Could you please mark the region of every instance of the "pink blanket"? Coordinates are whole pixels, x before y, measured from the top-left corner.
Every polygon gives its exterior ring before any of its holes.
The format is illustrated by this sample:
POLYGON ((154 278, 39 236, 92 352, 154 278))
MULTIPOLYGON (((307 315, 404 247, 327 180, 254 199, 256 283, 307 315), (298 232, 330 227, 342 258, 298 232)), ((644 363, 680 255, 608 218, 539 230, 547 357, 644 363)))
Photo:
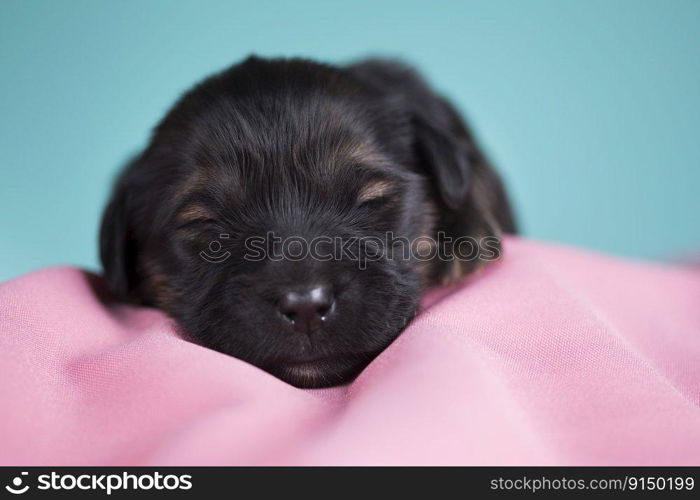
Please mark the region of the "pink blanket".
POLYGON ((98 277, 73 268, 49 268, 0 285, 0 464, 24 465, 237 464, 700 464, 700 269, 628 262, 572 249, 510 238, 503 260, 455 289, 432 292, 423 311, 407 330, 349 386, 323 390, 298 390, 241 361, 178 339, 170 321, 158 311, 126 307, 109 301, 98 277))

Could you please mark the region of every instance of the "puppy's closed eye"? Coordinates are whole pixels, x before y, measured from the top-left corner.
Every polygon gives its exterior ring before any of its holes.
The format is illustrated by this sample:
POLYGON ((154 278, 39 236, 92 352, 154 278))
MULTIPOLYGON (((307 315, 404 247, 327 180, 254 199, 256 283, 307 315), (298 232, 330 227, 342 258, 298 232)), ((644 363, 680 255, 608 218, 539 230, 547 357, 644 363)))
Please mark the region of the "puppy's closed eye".
POLYGON ((217 222, 214 214, 211 210, 204 206, 196 204, 189 204, 175 214, 176 224, 174 228, 177 235, 181 238, 183 243, 198 243, 200 240, 208 238, 207 234, 211 232, 211 228, 217 222))

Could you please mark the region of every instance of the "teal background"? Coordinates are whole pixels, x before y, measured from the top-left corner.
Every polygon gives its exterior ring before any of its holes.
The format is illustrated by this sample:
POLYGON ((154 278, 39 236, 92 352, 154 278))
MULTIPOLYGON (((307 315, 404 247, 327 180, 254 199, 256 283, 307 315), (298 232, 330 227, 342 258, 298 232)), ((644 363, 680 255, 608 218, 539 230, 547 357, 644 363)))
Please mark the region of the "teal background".
POLYGON ((100 213, 114 175, 125 159, 144 145, 150 129, 180 93, 201 78, 253 52, 263 55, 303 55, 337 63, 369 54, 397 55, 419 66, 431 81, 464 111, 509 184, 526 235, 636 257, 664 259, 700 248, 700 94, 700 1, 361 1, 55 1, 1 0, 0 9, 0 280, 47 265, 70 264, 98 268, 96 236, 100 213))

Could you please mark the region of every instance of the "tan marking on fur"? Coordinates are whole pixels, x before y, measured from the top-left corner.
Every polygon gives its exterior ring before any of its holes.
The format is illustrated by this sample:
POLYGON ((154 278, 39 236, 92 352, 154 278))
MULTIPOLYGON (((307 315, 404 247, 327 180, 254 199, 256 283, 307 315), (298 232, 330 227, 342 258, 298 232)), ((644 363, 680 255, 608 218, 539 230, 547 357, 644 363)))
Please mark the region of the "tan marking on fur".
MULTIPOLYGON (((495 236, 500 239, 502 236, 502 230, 492 211, 493 201, 493 192, 488 185, 484 185, 484 181, 482 176, 474 176, 474 182, 470 189, 471 210, 479 213, 483 218, 485 223, 483 227, 478 227, 473 230, 473 236, 477 238, 481 238, 485 236, 495 236)), ((450 285, 459 281, 468 276, 473 276, 478 274, 491 264, 493 263, 479 259, 475 261, 464 261, 454 258, 447 268, 440 280, 441 284, 446 285, 450 285)), ((464 216, 469 217, 469 211, 464 216)))
POLYGON ((378 180, 370 183, 362 188, 358 196, 358 201, 363 202, 373 200, 386 196, 393 188, 393 184, 385 180, 378 180))
POLYGON ((145 262, 144 267, 144 272, 145 278, 144 283, 145 291, 150 297, 153 303, 159 308, 168 311, 172 301, 175 296, 174 290, 171 287, 165 274, 156 262, 150 260, 145 262))
POLYGON ((205 207, 201 205, 193 204, 187 206, 182 210, 178 213, 177 218, 182 222, 193 222, 199 220, 206 220, 214 218, 213 214, 205 207))
POLYGON ((449 270, 444 274, 441 280, 441 285, 449 285, 455 283, 461 279, 465 274, 465 270, 462 262, 458 259, 454 258, 449 266, 449 270))
MULTIPOLYGON (((435 204, 432 200, 427 200, 422 204, 423 218, 420 234, 412 243, 414 255, 417 250, 422 255, 428 254, 428 252, 423 253, 426 248, 425 245, 429 247, 437 247, 437 217, 436 219, 437 208, 435 204), (419 251, 417 247, 422 247, 419 251)), ((415 271, 419 276, 424 287, 432 285, 434 281, 435 267, 439 265, 437 251, 435 257, 429 260, 416 259, 415 267, 415 271)))

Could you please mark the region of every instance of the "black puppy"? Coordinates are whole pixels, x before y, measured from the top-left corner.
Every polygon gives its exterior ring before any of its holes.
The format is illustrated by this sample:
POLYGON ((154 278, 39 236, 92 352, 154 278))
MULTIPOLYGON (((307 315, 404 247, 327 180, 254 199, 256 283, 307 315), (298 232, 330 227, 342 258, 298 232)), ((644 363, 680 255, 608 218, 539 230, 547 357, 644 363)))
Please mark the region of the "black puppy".
MULTIPOLYGON (((479 242, 516 229, 501 180, 487 162, 456 110, 432 92, 415 72, 399 63, 371 60, 341 68, 300 59, 268 60, 253 57, 205 80, 183 96, 154 131, 149 146, 122 172, 104 216, 100 235, 101 257, 108 286, 122 300, 159 307, 175 319, 188 339, 255 364, 297 387, 317 387, 345 383, 354 377, 398 336, 413 315, 425 286, 452 281, 474 270, 484 259, 457 255, 457 238, 464 237, 479 242), (410 247, 396 252, 394 239, 410 247)), ((498 239, 489 244, 498 253, 498 239)))

